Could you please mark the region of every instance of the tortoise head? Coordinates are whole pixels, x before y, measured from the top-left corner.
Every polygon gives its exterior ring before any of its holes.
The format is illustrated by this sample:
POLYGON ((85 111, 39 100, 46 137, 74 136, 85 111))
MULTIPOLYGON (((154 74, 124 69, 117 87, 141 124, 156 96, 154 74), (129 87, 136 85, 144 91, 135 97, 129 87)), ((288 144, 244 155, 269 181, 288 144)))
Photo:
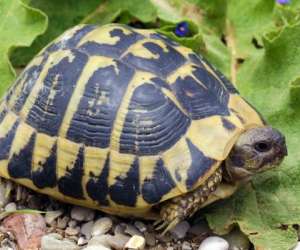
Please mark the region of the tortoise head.
POLYGON ((285 141, 285 137, 276 129, 275 129, 268 126, 264 127, 259 127, 250 129, 241 134, 226 160, 225 166, 227 171, 228 177, 233 181, 244 179, 246 179, 256 173, 264 171, 279 165, 283 159, 287 154, 287 149, 285 141))

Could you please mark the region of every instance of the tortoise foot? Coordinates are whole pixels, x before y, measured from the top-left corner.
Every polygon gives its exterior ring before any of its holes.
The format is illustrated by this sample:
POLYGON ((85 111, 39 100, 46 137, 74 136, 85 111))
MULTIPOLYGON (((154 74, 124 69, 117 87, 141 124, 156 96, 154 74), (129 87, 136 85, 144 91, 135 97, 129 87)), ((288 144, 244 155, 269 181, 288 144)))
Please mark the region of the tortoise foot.
POLYGON ((174 227, 181 221, 192 216, 207 200, 210 194, 214 192, 220 183, 222 179, 222 170, 220 167, 208 180, 196 189, 181 196, 172 199, 165 202, 162 206, 160 212, 161 219, 155 222, 156 228, 158 230, 163 230, 162 234, 164 234, 168 231, 174 227))

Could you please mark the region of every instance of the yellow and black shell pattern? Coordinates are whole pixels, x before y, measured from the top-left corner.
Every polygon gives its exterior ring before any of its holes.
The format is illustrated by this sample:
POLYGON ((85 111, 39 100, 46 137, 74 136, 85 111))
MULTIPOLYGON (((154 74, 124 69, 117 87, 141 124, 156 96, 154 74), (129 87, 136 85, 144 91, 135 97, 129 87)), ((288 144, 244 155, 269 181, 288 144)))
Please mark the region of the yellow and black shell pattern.
POLYGON ((262 126, 263 122, 259 115, 239 94, 230 82, 204 59, 188 49, 151 30, 141 30, 118 24, 103 25, 79 25, 67 31, 44 49, 32 60, 2 100, 0 106, 0 175, 37 191, 67 202, 99 209, 107 212, 128 215, 145 216, 151 207, 163 201, 183 194, 194 189, 205 181, 218 167, 227 156, 237 138, 242 132, 251 127, 262 126))

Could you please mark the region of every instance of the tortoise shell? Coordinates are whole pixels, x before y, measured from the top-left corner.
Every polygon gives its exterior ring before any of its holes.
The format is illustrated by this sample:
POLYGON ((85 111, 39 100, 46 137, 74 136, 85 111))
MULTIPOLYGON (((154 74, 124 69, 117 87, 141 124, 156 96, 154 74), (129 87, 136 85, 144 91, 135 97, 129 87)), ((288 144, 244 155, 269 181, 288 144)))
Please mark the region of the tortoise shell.
POLYGON ((226 157, 240 134, 250 127, 262 126, 263 122, 259 115, 239 94, 230 82, 204 59, 189 49, 151 30, 141 30, 118 24, 111 24, 106 26, 86 25, 77 26, 67 31, 38 54, 29 64, 3 99, 0 106, 0 175, 37 191, 67 202, 99 209, 107 212, 128 215, 144 216, 151 207, 161 202, 193 190, 204 182, 219 166, 226 157))

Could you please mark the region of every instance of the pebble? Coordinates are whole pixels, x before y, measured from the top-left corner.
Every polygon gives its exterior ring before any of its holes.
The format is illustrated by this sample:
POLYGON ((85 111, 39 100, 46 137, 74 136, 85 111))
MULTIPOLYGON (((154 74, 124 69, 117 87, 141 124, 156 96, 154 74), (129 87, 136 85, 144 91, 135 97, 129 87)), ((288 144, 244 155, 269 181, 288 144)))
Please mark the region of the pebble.
POLYGON ((229 244, 227 241, 220 237, 216 236, 211 236, 202 241, 202 242, 199 247, 198 250, 229 250, 229 244))
POLYGON ((42 237, 41 242, 41 250, 56 250, 60 249, 67 250, 79 250, 80 248, 75 243, 71 241, 66 239, 62 239, 62 236, 58 234, 52 233, 54 234, 49 234, 42 237))
POLYGON ((134 226, 130 224, 127 224, 125 229, 124 231, 125 233, 130 235, 131 236, 137 235, 142 236, 144 235, 134 226))
POLYGON ((87 244, 88 242, 88 240, 83 237, 79 237, 77 241, 77 245, 82 246, 87 244))
POLYGON ((98 246, 88 246, 82 249, 83 250, 111 250, 111 248, 107 248, 107 247, 100 245, 96 245, 98 246))
POLYGON ((73 206, 73 208, 71 210, 71 218, 77 221, 86 221, 93 220, 94 218, 95 212, 91 209, 78 206, 73 206))
POLYGON ((144 237, 138 235, 134 235, 134 237, 133 235, 125 245, 125 249, 139 250, 143 250, 145 246, 145 244, 146 242, 144 237))
POLYGON ((189 242, 185 241, 182 243, 181 249, 182 247, 182 250, 192 250, 192 248, 189 242))
POLYGON ((93 221, 88 221, 90 222, 87 222, 81 225, 81 229, 80 230, 81 234, 82 234, 87 238, 85 239, 89 239, 91 238, 92 230, 94 223, 93 221))
POLYGON ((121 224, 117 224, 114 229, 114 234, 124 234, 125 232, 126 225, 124 226, 122 222, 121 224))
POLYGON ((116 249, 119 250, 123 249, 128 241, 129 241, 130 237, 126 236, 128 235, 119 234, 115 234, 117 235, 112 236, 114 237, 108 238, 108 242, 111 247, 116 249))
POLYGON ((104 234, 108 232, 111 228, 113 224, 112 220, 108 217, 104 217, 95 221, 95 222, 92 228, 92 236, 104 234))
POLYGON ((147 231, 147 227, 146 226, 143 222, 139 221, 135 221, 134 224, 134 225, 139 231, 143 233, 147 231))
POLYGON ((60 229, 64 229, 66 228, 68 223, 70 219, 68 216, 63 216, 65 217, 59 218, 57 220, 57 227, 60 229))
POLYGON ((300 240, 295 247, 295 248, 292 249, 294 250, 300 250, 300 240))
POLYGON ((175 227, 170 230, 170 232, 172 235, 173 236, 177 239, 183 239, 186 235, 186 234, 190 228, 190 224, 186 221, 182 221, 175 226, 175 227))
POLYGON ((112 241, 113 236, 108 234, 104 234, 106 235, 101 235, 95 236, 90 239, 88 243, 88 246, 101 245, 106 246, 104 247, 108 247, 112 246, 110 244, 111 239, 112 241))
POLYGON ((12 202, 11 202, 7 204, 4 209, 5 209, 6 212, 12 212, 17 210, 17 206, 16 203, 12 202))
POLYGON ((250 247, 250 243, 248 239, 240 230, 236 229, 235 229, 228 234, 222 237, 229 243, 229 250, 248 250, 250 247))
POLYGON ((80 227, 77 226, 77 227, 72 228, 74 227, 68 227, 65 229, 65 233, 70 236, 74 236, 78 235, 80 231, 80 227))
POLYGON ((71 227, 75 227, 77 225, 77 221, 72 219, 70 221, 69 219, 68 226, 71 227))
POLYGON ((48 211, 45 216, 45 220, 48 225, 51 225, 53 221, 54 221, 60 216, 63 214, 63 210, 56 210, 54 211, 48 211))

